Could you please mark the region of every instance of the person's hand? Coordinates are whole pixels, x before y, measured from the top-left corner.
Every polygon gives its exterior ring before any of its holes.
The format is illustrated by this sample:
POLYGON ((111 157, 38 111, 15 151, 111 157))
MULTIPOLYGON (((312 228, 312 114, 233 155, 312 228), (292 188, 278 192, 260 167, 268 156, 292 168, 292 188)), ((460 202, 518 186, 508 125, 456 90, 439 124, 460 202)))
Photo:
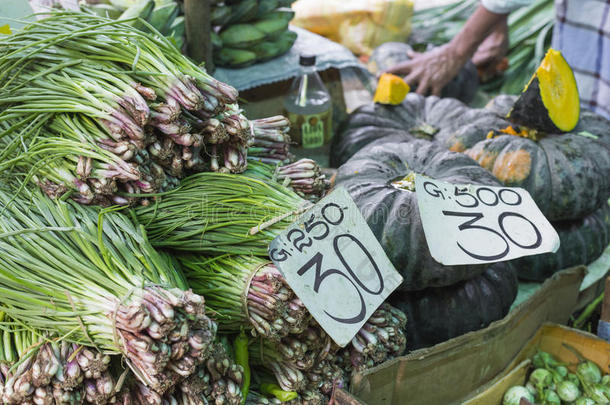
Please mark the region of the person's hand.
POLYGON ((408 56, 412 59, 411 60, 400 63, 387 70, 386 72, 405 76, 405 80, 413 89, 417 85, 416 93, 423 95, 430 93, 439 96, 443 87, 456 76, 467 60, 457 52, 456 48, 451 42, 424 53, 409 52, 408 56))
POLYGON ((494 30, 479 46, 472 58, 472 60, 476 67, 482 71, 495 70, 497 66, 501 63, 507 53, 509 45, 509 41, 508 26, 506 20, 500 22, 494 30))

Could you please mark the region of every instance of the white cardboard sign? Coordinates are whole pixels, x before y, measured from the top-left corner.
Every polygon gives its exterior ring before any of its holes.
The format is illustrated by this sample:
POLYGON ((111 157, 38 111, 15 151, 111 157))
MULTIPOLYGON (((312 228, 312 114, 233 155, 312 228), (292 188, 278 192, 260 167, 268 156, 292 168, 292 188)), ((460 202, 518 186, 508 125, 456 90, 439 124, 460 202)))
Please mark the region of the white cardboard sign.
POLYGON ((463 185, 453 184, 418 175, 415 182, 420 215, 429 249, 433 258, 443 265, 458 265, 488 263, 508 260, 524 256, 557 251, 560 242, 558 234, 541 212, 527 191, 521 188, 463 185))
POLYGON ((269 255, 294 291, 312 315, 337 344, 343 347, 349 342, 377 308, 402 281, 402 277, 396 271, 345 188, 338 188, 310 209, 272 241, 269 248, 269 255))

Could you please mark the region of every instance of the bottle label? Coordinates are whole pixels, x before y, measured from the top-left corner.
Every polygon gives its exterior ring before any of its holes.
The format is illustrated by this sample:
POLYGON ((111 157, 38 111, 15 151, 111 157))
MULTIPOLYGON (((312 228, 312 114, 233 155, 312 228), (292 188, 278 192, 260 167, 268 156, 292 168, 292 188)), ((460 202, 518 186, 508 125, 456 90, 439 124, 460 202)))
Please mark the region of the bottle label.
POLYGON ((287 114, 291 124, 291 129, 290 134, 292 139, 304 148, 314 148, 321 147, 330 140, 332 127, 331 120, 331 109, 320 114, 302 115, 288 112, 287 114))

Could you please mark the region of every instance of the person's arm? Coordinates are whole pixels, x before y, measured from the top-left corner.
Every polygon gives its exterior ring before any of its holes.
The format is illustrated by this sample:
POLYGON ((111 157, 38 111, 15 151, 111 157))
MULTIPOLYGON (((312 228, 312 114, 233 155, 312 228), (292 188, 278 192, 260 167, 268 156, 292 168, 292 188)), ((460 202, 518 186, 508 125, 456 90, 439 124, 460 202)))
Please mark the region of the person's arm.
POLYGON ((508 39, 508 25, 506 20, 498 24, 494 30, 479 46, 471 59, 474 64, 478 68, 495 65, 501 61, 505 57, 508 50, 509 43, 508 39))
POLYGON ((405 81, 413 87, 417 84, 417 93, 422 94, 430 93, 440 95, 441 90, 459 71, 474 54, 479 46, 488 35, 496 29, 498 25, 506 24, 507 14, 500 14, 489 11, 481 4, 466 22, 464 26, 460 31, 449 43, 422 54, 411 53, 412 59, 391 68, 386 72, 405 75, 405 81))

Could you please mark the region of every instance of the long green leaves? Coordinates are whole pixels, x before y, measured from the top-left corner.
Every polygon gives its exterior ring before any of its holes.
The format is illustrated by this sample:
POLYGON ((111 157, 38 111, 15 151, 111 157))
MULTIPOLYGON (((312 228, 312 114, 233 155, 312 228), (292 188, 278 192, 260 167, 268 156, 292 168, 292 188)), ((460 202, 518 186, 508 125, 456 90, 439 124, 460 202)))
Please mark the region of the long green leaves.
POLYGON ((239 254, 267 255, 268 244, 277 234, 295 218, 292 213, 304 207, 308 203, 289 189, 274 181, 267 181, 240 175, 209 173, 200 173, 184 179, 179 189, 168 192, 158 198, 157 202, 145 207, 139 207, 134 210, 137 219, 145 227, 151 242, 154 246, 210 254, 226 253, 239 254), (250 233, 251 229, 274 219, 282 219, 252 235, 250 233))
POLYGON ((117 213, 107 212, 98 216, 98 211, 69 202, 53 202, 36 192, 27 201, 20 197, 11 202, 14 196, 1 189, 0 205, 3 209, 0 220, 0 308, 14 319, 20 320, 35 328, 61 334, 74 332, 69 339, 79 343, 90 344, 88 334, 100 346, 112 352, 118 352, 109 316, 121 300, 133 289, 152 283, 173 287, 186 287, 181 277, 147 242, 143 233, 131 225, 127 218, 117 213), (82 329, 81 321, 87 329, 82 329))
POLYGON ((18 32, 0 38, 0 175, 4 179, 19 177, 23 183, 32 182, 39 185, 51 198, 72 190, 72 198, 84 204, 132 204, 136 197, 165 191, 176 186, 179 179, 190 173, 204 171, 242 172, 245 168, 247 144, 250 133, 249 121, 242 115, 236 102, 237 92, 231 87, 214 79, 184 56, 164 37, 152 29, 150 34, 139 31, 126 23, 79 13, 52 13, 50 17, 28 25, 18 32))

